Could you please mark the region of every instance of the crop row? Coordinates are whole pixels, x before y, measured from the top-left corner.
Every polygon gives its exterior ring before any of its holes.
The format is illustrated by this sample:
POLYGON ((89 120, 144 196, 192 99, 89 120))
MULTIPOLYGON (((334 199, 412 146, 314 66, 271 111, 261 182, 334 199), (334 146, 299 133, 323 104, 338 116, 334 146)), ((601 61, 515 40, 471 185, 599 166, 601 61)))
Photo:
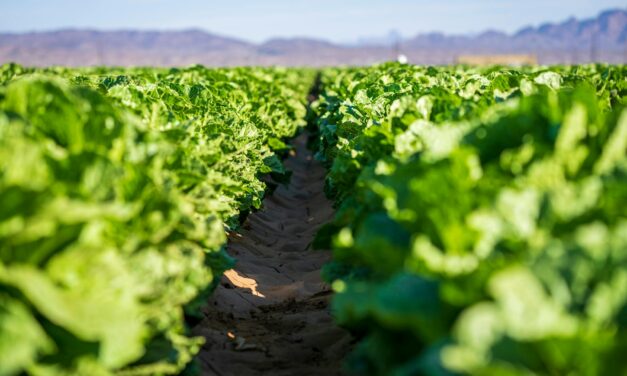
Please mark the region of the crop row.
POLYGON ((436 375, 466 374, 487 375, 618 375, 626 371, 623 357, 627 346, 627 104, 627 66, 596 66, 510 69, 503 68, 419 67, 389 64, 367 68, 329 69, 323 72, 321 97, 314 105, 319 133, 318 156, 330 169, 326 187, 338 207, 336 219, 319 233, 317 243, 319 247, 331 246, 335 260, 325 268, 325 275, 337 291, 333 306, 336 321, 362 339, 348 363, 357 374, 436 375))
POLYGON ((260 178, 271 173, 279 180, 285 173, 279 157, 288 148, 282 140, 293 135, 304 122, 306 96, 314 77, 311 71, 252 68, 208 70, 198 66, 185 69, 28 69, 15 65, 0 66, 0 373, 45 375, 172 374, 180 372, 200 347, 203 340, 186 336, 185 316, 198 315, 201 303, 232 260, 224 253, 225 231, 237 227, 240 214, 259 207, 266 187, 260 178))

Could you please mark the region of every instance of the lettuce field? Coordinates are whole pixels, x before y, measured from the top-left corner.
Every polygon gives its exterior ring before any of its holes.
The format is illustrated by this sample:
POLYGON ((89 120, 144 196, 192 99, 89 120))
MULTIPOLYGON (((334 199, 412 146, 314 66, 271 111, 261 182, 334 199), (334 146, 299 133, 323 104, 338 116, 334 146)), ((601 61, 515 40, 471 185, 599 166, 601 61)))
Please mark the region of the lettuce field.
MULTIPOLYGON (((242 288, 223 272, 238 269, 238 254, 230 247, 250 224, 249 215, 267 210, 266 200, 290 185, 297 198, 308 193, 293 181, 309 170, 291 172, 287 162, 302 152, 293 147, 295 136, 306 134, 313 158, 326 169, 324 192, 336 212, 305 246, 332 253, 319 272, 308 259, 295 260, 325 281, 310 297, 285 293, 285 303, 271 302, 287 326, 294 311, 307 315, 309 299, 328 294, 333 322, 351 337, 341 373, 361 375, 619 375, 627 373, 627 217, 627 66, 597 65, 511 68, 455 66, 427 67, 390 63, 368 67, 312 69, 286 68, 28 68, 13 64, 0 66, 0 375, 107 375, 296 374, 272 355, 273 347, 258 335, 237 333, 229 326, 238 316, 217 320, 232 343, 233 358, 258 356, 248 371, 218 371, 197 354, 214 352, 211 337, 199 335, 226 290, 243 291, 256 314, 239 320, 255 320, 269 311, 272 290, 263 284, 262 272, 245 274, 257 284, 242 288)), ((335 340, 323 340, 294 360, 311 366, 311 375, 335 351, 335 340)), ((259 226, 285 237, 295 210, 259 226)), ((262 248, 280 254, 300 243, 285 238, 287 246, 262 248)), ((302 210, 303 224, 315 220, 309 207, 302 210)), ((290 286, 307 284, 290 274, 290 286)), ((286 198, 287 205, 304 205, 301 201, 286 198)), ((270 272, 283 275, 283 262, 270 272)), ((276 343, 289 348, 282 336, 276 343)))

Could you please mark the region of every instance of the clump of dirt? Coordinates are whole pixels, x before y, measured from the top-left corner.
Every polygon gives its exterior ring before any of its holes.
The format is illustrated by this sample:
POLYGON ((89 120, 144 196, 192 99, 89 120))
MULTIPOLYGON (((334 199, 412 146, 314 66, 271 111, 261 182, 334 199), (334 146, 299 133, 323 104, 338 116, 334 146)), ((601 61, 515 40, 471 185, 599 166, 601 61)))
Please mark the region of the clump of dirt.
POLYGON ((332 294, 329 286, 320 279, 320 267, 330 259, 330 251, 311 250, 311 244, 319 227, 332 219, 334 213, 331 202, 326 199, 323 191, 325 171, 306 147, 307 133, 303 133, 293 141, 294 151, 284 164, 293 173, 289 186, 279 186, 272 195, 265 198, 262 210, 249 216, 240 231, 229 236, 228 252, 238 260, 236 267, 225 273, 205 312, 206 318, 193 329, 193 334, 205 336, 206 343, 198 356, 204 375, 341 375, 341 362, 351 347, 352 337, 334 324, 329 309, 329 302, 332 294))

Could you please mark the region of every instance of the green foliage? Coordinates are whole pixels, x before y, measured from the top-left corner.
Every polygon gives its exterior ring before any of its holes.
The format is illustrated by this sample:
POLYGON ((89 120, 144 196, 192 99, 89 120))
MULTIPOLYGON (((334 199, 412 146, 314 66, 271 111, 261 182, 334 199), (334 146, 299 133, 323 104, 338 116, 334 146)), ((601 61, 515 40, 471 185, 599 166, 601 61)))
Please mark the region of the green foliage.
POLYGON ((333 69, 323 72, 323 93, 315 106, 320 132, 318 156, 331 168, 327 181, 328 193, 337 198, 337 219, 322 232, 317 244, 333 246, 335 262, 324 271, 338 293, 333 305, 337 322, 365 336, 348 365, 361 374, 586 375, 621 374, 627 371, 622 358, 627 342, 627 153, 626 66, 594 66, 514 69, 453 67, 427 68, 389 64, 367 68, 333 69))
POLYGON ((224 253, 225 231, 237 226, 239 213, 259 208, 265 189, 263 174, 287 174, 273 150, 285 150, 284 138, 291 137, 304 122, 306 94, 313 79, 313 72, 276 69, 228 69, 208 70, 199 66, 185 69, 30 69, 11 64, 0 68, 0 288, 0 375, 27 374, 44 375, 175 374, 181 371, 199 349, 203 339, 187 337, 183 314, 198 315, 202 299, 233 261, 224 253))

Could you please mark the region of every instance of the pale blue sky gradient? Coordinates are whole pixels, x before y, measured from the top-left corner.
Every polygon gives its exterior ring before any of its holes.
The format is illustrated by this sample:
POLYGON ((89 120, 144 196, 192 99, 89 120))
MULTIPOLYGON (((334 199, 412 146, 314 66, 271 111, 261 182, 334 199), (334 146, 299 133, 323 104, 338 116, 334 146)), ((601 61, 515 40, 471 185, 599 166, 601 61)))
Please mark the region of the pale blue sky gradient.
POLYGON ((231 0, 227 1, 203 0, 0 0, 0 32, 16 32, 50 30, 62 28, 129 29, 152 29, 165 30, 195 28, 257 42, 274 37, 308 36, 339 42, 352 42, 361 37, 382 36, 394 29, 406 37, 422 32, 439 31, 450 33, 471 33, 491 29, 513 32, 524 26, 537 25, 546 21, 561 21, 571 16, 582 18, 594 17, 602 10, 626 7, 624 0, 461 0, 318 0, 314 1, 296 0, 231 0))

